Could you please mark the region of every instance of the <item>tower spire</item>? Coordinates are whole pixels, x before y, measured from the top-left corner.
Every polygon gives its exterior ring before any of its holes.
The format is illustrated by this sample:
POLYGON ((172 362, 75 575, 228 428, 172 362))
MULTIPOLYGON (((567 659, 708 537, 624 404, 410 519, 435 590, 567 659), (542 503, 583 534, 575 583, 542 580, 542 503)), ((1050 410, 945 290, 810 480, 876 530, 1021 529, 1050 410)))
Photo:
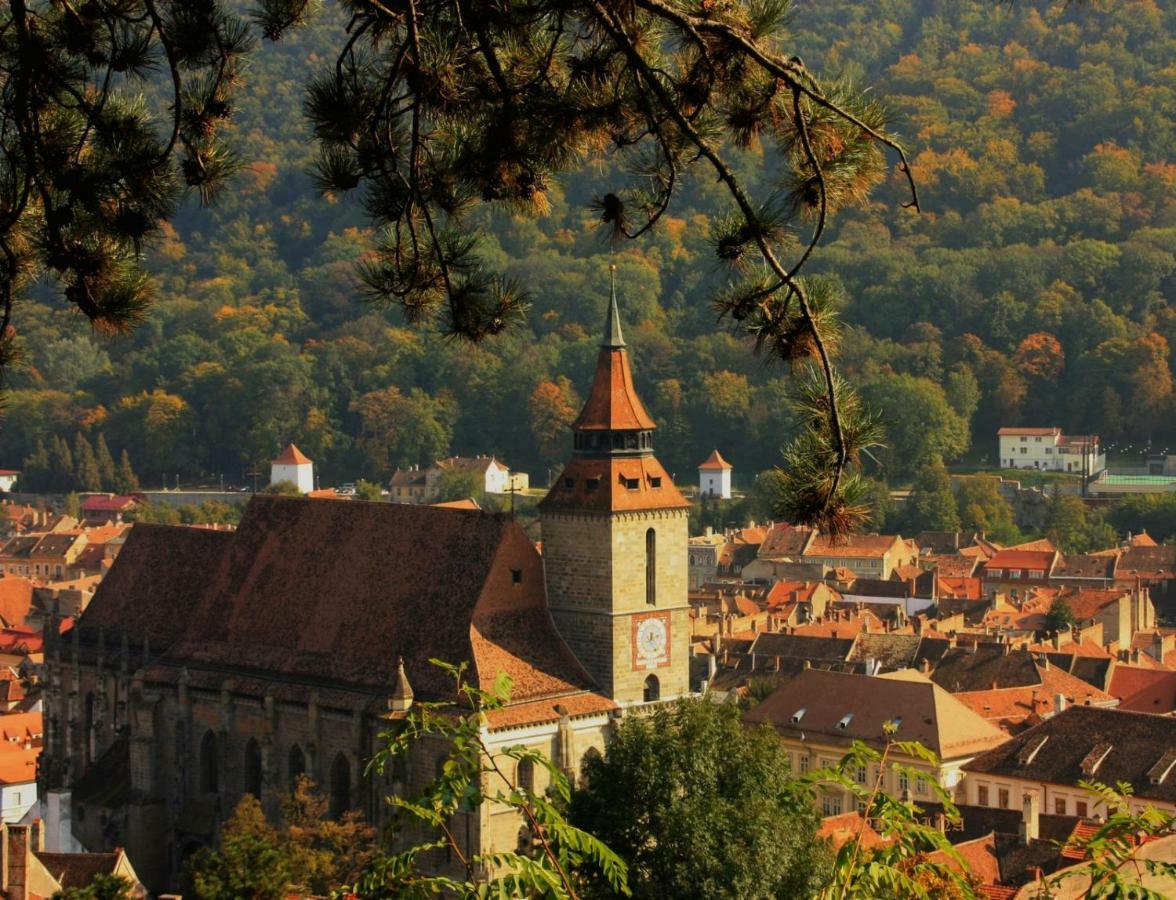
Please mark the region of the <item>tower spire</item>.
POLYGON ((617 301, 615 280, 616 270, 615 264, 610 264, 610 298, 603 342, 601 346, 606 348, 615 349, 626 347, 622 332, 617 301))

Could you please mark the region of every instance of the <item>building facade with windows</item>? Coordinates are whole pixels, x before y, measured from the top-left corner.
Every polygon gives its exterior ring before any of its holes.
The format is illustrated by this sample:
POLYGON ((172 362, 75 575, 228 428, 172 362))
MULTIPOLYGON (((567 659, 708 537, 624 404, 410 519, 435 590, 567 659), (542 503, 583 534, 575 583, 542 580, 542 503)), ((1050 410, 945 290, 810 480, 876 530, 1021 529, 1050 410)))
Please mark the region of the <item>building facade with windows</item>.
POLYGON ((1106 461, 1097 435, 1065 435, 1060 428, 1056 427, 1003 427, 998 430, 999 467, 1069 472, 1093 477, 1106 468, 1106 461))
MULTIPOLYGON (((774 729, 788 750, 795 773, 836 766, 856 739, 880 750, 886 744, 886 723, 895 725, 894 740, 917 741, 937 755, 939 764, 897 751, 891 753, 890 762, 912 770, 914 777, 894 767, 883 773, 882 789, 897 797, 908 796, 917 802, 935 802, 932 782, 957 797, 963 796, 964 765, 980 754, 1004 743, 1009 738, 923 675, 910 669, 872 677, 810 668, 785 683, 743 717, 747 725, 767 724, 774 729)), ((843 788, 831 787, 818 794, 822 815, 827 816, 855 811, 856 798, 843 788)), ((873 765, 851 773, 862 786, 873 785, 879 773, 873 765)))

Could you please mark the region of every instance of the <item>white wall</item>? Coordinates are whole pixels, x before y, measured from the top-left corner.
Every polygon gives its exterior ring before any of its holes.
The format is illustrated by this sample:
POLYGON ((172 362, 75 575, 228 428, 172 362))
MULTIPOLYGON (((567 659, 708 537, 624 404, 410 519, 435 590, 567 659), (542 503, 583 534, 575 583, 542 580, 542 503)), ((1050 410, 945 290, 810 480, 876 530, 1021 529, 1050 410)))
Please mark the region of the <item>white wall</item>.
POLYGON ((700 493, 704 496, 713 496, 725 499, 731 499, 731 469, 721 470, 700 470, 700 493))
POLYGON ((6 823, 18 823, 36 801, 36 781, 29 781, 24 783, 6 784, 0 787, 0 817, 6 823))
POLYGON ((308 493, 314 490, 313 471, 313 465, 308 463, 299 465, 287 464, 272 464, 270 483, 274 484, 285 481, 295 484, 302 493, 308 493))

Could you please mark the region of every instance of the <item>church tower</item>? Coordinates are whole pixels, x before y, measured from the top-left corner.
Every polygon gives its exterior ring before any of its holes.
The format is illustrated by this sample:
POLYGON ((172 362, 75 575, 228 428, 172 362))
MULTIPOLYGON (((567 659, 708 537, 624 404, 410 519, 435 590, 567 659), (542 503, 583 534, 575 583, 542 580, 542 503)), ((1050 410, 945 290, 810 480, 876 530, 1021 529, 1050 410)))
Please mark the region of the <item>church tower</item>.
POLYGON ((655 426, 636 393, 619 316, 614 282, 611 288, 606 324, 590 394, 574 424, 574 455, 541 503, 543 554, 549 605, 560 633, 604 693, 623 704, 678 697, 689 692, 689 643, 687 553, 689 505, 653 454, 652 436, 655 426))

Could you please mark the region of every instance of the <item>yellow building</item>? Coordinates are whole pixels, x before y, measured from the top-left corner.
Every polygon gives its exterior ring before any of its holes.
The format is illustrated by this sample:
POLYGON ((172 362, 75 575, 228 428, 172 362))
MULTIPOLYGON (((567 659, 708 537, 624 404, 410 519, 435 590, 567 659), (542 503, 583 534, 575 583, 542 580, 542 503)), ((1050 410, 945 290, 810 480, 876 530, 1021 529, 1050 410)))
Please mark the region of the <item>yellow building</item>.
MULTIPOLYGON (((856 739, 880 750, 886 744, 885 723, 897 723, 896 741, 916 741, 934 752, 940 761, 934 766, 923 759, 893 752, 888 760, 925 774, 913 779, 888 767, 883 777, 882 788, 896 797, 908 796, 915 801, 936 802, 930 786, 933 781, 962 800, 963 767, 975 757, 1006 742, 1009 738, 921 674, 910 669, 873 677, 807 668, 749 711, 743 721, 752 726, 764 724, 773 727, 789 751, 794 772, 802 774, 814 769, 835 766, 856 739)), ((821 812, 827 816, 853 811, 854 796, 841 788, 832 787, 820 794, 821 812)), ((872 785, 879 773, 873 768, 852 773, 861 785, 872 785)))

